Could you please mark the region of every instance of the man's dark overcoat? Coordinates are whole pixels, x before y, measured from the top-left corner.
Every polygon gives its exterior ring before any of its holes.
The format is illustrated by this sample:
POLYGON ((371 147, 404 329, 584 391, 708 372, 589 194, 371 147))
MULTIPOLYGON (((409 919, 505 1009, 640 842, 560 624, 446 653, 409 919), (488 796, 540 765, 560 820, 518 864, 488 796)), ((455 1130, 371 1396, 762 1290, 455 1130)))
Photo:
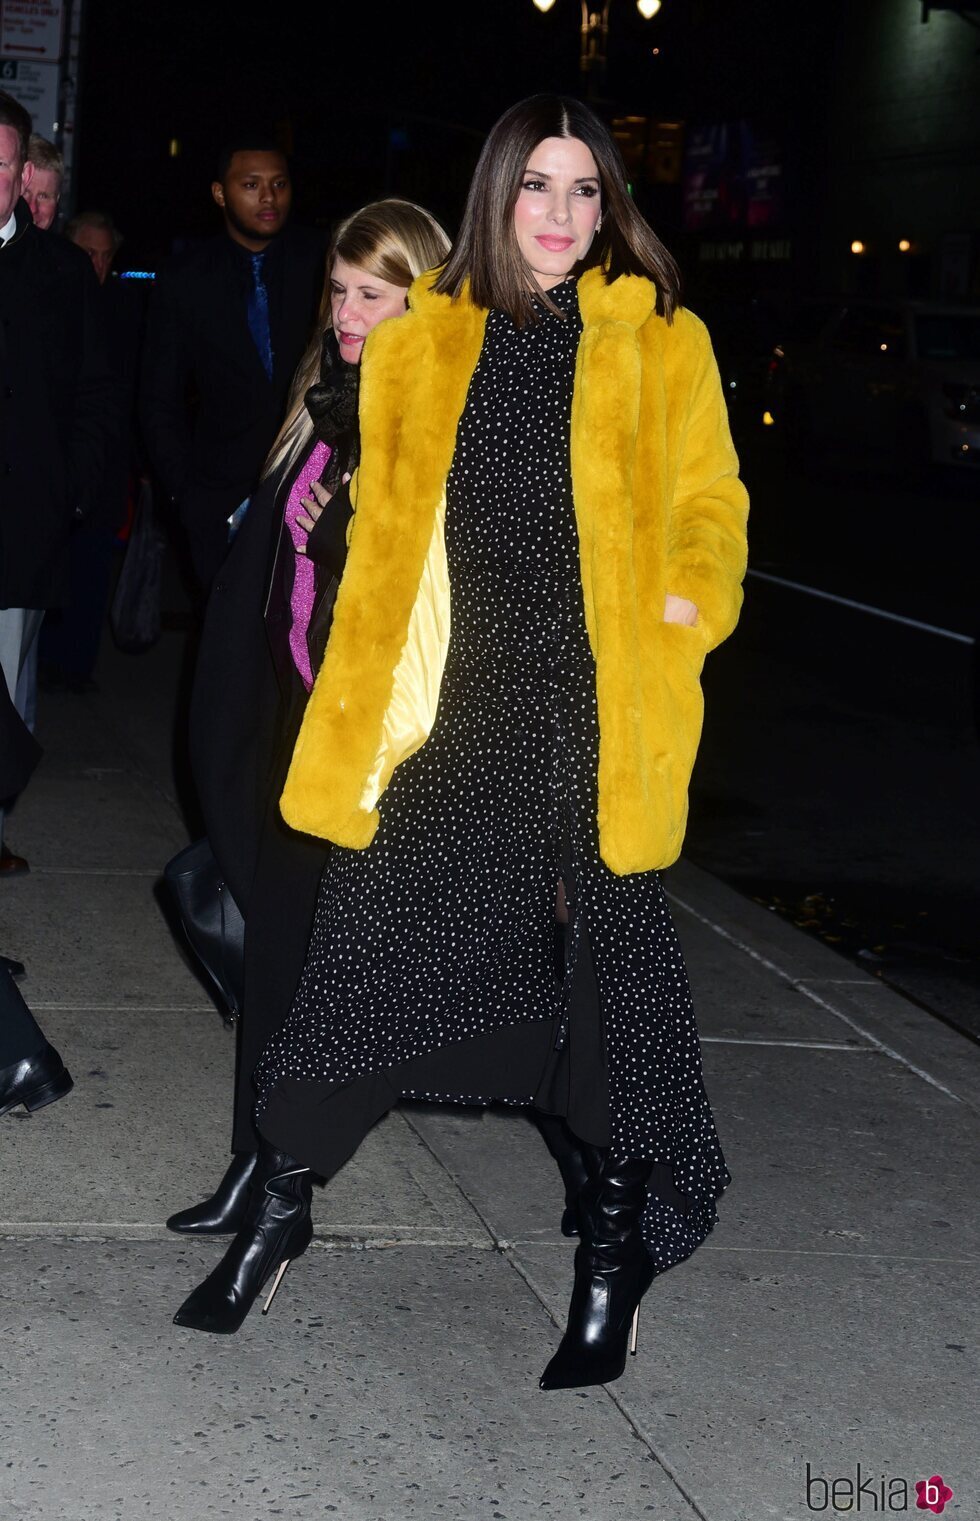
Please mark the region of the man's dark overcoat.
POLYGON ((88 255, 67 240, 35 227, 25 201, 17 202, 15 234, 0 251, 0 608, 48 608, 61 606, 67 594, 69 536, 73 523, 88 513, 103 479, 107 438, 116 425, 117 393, 107 362, 98 284, 88 255))

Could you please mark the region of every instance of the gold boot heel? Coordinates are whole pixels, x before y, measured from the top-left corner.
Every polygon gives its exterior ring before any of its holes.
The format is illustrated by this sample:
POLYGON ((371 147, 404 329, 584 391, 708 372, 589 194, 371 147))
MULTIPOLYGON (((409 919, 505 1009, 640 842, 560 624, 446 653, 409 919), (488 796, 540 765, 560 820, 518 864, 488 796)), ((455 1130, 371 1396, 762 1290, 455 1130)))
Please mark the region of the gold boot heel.
POLYGON ((286 1271, 290 1264, 291 1259, 286 1258, 280 1265, 275 1276, 272 1286, 261 1312, 264 1316, 268 1313, 274 1297, 285 1275, 286 1271))

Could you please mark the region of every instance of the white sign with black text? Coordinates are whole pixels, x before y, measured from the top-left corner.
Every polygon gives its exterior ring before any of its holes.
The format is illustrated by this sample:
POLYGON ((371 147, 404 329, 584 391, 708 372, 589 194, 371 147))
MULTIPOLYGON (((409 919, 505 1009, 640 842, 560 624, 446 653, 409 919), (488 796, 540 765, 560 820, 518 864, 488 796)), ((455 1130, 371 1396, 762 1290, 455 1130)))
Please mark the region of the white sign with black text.
POLYGON ((63 9, 62 0, 3 0, 0 4, 0 57, 39 63, 56 64, 62 55, 63 9))
POLYGON ((35 131, 49 141, 54 139, 58 130, 60 70, 56 67, 0 57, 0 87, 11 95, 30 113, 35 131))

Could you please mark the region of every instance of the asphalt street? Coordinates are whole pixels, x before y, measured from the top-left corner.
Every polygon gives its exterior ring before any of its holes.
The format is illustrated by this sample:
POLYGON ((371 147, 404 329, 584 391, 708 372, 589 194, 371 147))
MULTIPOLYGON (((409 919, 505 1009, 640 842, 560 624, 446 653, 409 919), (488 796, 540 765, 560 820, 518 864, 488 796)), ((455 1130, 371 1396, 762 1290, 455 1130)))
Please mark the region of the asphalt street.
POLYGON ((783 454, 778 437, 747 430, 738 436, 743 469, 752 497, 749 574, 743 618, 733 639, 710 658, 705 673, 706 723, 693 792, 687 852, 692 859, 961 1027, 980 1035, 980 756, 975 717, 973 638, 980 622, 980 480, 940 480, 916 490, 896 477, 864 471, 859 461, 832 461, 816 474, 802 474, 783 454))

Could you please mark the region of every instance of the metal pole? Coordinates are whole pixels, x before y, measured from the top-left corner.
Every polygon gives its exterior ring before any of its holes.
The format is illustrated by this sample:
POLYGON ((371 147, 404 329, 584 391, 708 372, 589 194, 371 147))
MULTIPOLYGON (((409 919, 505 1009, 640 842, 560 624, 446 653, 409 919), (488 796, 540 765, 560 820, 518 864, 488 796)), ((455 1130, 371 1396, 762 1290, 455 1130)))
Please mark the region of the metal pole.
POLYGON ((604 86, 605 79, 610 0, 604 0, 601 10, 591 11, 589 0, 581 0, 581 42, 580 65, 586 97, 594 101, 600 93, 596 85, 596 73, 599 86, 604 86))
POLYGON ((59 125, 56 141, 64 156, 65 172, 60 212, 63 219, 69 219, 76 209, 78 134, 78 109, 84 0, 66 0, 66 18, 67 44, 63 49, 63 59, 60 65, 61 77, 59 125))

